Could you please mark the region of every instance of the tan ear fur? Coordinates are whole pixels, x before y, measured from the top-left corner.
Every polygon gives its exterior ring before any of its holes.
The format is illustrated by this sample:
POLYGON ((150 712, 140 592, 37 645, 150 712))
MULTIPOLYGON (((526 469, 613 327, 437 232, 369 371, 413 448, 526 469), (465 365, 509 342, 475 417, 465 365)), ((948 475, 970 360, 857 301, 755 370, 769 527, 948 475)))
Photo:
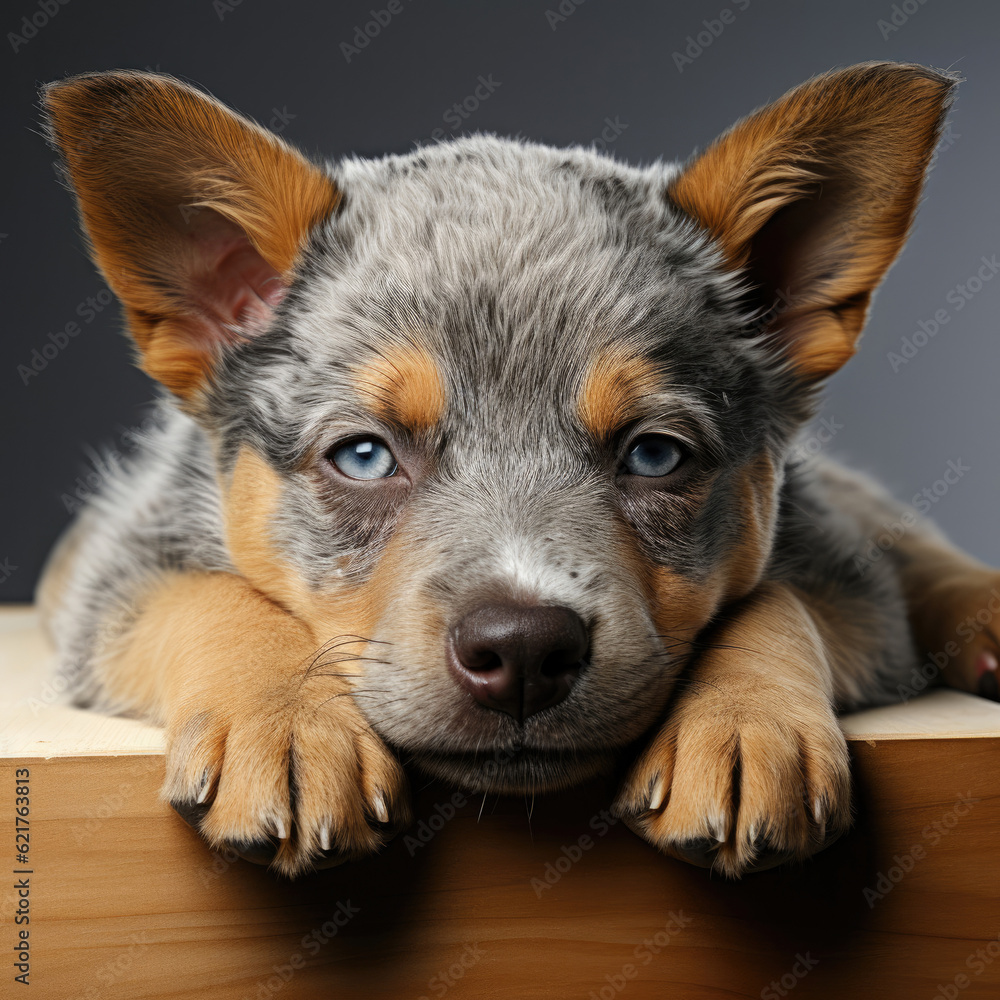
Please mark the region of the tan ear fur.
POLYGON ((278 300, 309 230, 333 212, 340 197, 329 177, 277 137, 177 79, 152 73, 120 71, 79 76, 48 85, 42 95, 51 139, 62 155, 97 263, 123 304, 146 371, 183 397, 193 394, 203 382, 215 354, 224 344, 259 329, 278 300))
POLYGON ((773 312, 768 327, 787 349, 799 373, 809 382, 825 377, 840 367, 854 352, 872 294, 903 245, 957 80, 916 65, 870 62, 818 77, 736 124, 690 164, 670 186, 668 196, 711 233, 731 266, 746 269, 749 278, 761 291, 760 306, 773 312))

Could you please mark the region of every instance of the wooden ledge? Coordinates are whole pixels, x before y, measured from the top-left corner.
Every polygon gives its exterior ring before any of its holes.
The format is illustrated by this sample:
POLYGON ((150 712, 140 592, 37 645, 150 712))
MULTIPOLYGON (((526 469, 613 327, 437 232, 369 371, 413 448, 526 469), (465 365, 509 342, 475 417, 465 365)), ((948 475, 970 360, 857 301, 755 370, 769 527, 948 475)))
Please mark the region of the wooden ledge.
POLYGON ((21 930, 28 929, 31 995, 58 1000, 120 998, 399 998, 403 997, 630 998, 810 997, 949 1000, 1000 996, 1000 882, 994 872, 1000 808, 1000 706, 951 691, 936 691, 903 705, 857 713, 842 720, 855 765, 856 824, 849 836, 807 863, 728 882, 658 854, 605 812, 612 790, 604 783, 536 800, 530 818, 521 799, 474 800, 434 783, 416 790, 417 824, 376 858, 289 882, 235 859, 212 853, 157 797, 163 766, 163 733, 154 727, 61 706, 45 668, 47 651, 30 608, 0 612, 0 674, 11 697, 0 709, 0 764, 11 870, 4 896, 4 995, 17 970, 8 963, 21 930), (30 863, 15 860, 15 778, 26 767, 30 776, 30 863), (29 925, 13 923, 27 881, 29 925))

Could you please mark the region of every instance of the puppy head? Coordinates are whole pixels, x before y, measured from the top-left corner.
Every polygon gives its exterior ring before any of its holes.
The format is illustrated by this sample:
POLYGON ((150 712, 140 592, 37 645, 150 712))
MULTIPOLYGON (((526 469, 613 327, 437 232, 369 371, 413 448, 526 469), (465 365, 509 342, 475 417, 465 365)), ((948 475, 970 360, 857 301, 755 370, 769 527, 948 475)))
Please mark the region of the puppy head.
POLYGON ((811 408, 815 387, 853 353, 873 291, 903 244, 954 81, 918 67, 872 63, 815 79, 745 120, 687 166, 630 169, 593 153, 475 137, 382 160, 314 167, 274 137, 176 80, 139 73, 98 74, 51 85, 44 94, 53 138, 63 154, 97 260, 124 303, 143 363, 203 425, 217 446, 228 545, 238 571, 310 625, 324 645, 323 668, 350 679, 358 702, 380 734, 430 771, 475 788, 544 789, 592 775, 655 721, 706 622, 757 584, 771 554, 785 451, 811 408))

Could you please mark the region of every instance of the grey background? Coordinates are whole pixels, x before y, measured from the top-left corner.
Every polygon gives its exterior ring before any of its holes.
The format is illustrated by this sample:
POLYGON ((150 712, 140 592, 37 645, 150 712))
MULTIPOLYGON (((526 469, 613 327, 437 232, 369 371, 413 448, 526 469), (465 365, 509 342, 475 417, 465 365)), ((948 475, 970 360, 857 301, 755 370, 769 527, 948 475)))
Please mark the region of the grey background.
POLYGON ((588 143, 600 137, 608 119, 626 125, 608 146, 615 156, 634 161, 684 158, 742 115, 819 71, 867 59, 905 60, 958 69, 965 77, 947 141, 937 160, 913 237, 878 296, 860 355, 831 381, 823 411, 827 430, 811 443, 878 475, 904 500, 934 485, 952 461, 970 469, 933 504, 936 520, 959 543, 985 560, 1000 563, 995 517, 1000 484, 997 318, 1000 313, 1000 279, 986 283, 958 310, 948 295, 978 273, 982 257, 1000 253, 997 108, 1000 95, 1000 7, 985 0, 789 3, 750 0, 628 3, 617 0, 554 1, 489 4, 401 0, 403 9, 348 61, 341 48, 386 0, 341 3, 185 0, 157 4, 69 0, 23 45, 7 33, 23 34, 23 18, 45 19, 38 0, 8 0, 0 17, 0 69, 4 98, 0 272, 3 276, 3 336, 0 340, 0 415, 3 485, 0 495, 0 600, 29 600, 45 553, 70 516, 67 506, 98 475, 94 455, 104 445, 126 453, 153 384, 133 367, 114 303, 86 320, 87 301, 105 287, 83 252, 69 196, 56 184, 51 155, 37 131, 36 87, 42 82, 81 71, 119 67, 155 68, 188 79, 265 124, 273 122, 291 142, 328 156, 406 151, 438 129, 452 135, 450 108, 472 94, 482 74, 500 85, 461 125, 557 144, 588 143), (76 319, 82 331, 26 385, 18 371, 54 332, 76 319), (942 308, 949 321, 895 373, 888 356, 942 308), (730 23, 687 65, 674 59, 726 8, 730 23))

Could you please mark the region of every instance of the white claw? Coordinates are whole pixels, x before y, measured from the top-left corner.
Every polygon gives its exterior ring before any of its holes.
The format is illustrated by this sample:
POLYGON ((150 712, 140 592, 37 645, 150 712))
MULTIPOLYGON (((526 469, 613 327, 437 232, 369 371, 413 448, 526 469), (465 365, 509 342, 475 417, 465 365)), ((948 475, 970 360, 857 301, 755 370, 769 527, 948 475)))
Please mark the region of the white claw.
POLYGON ((726 842, 726 836, 725 829, 726 825, 722 817, 717 819, 708 821, 708 825, 710 834, 717 842, 722 843, 726 842))
POLYGON ((279 840, 283 841, 288 838, 288 831, 282 818, 277 817, 273 821, 277 836, 279 840))
POLYGON ((388 823, 389 819, 389 815, 385 801, 381 792, 377 792, 374 797, 373 802, 373 808, 377 819, 382 823, 388 823))
POLYGON ((814 808, 813 813, 815 822, 818 828, 818 841, 824 841, 826 832, 826 818, 823 811, 821 800, 818 798, 814 800, 814 808))
POLYGON ((210 793, 211 785, 207 772, 204 772, 202 780, 202 786, 196 800, 197 804, 204 804, 207 800, 210 793))
POLYGON ((328 824, 324 824, 320 831, 320 846, 323 851, 329 851, 331 846, 331 832, 328 824))
POLYGON ((659 809, 663 803, 665 795, 665 788, 662 779, 658 779, 650 798, 647 808, 648 811, 654 811, 659 809))

